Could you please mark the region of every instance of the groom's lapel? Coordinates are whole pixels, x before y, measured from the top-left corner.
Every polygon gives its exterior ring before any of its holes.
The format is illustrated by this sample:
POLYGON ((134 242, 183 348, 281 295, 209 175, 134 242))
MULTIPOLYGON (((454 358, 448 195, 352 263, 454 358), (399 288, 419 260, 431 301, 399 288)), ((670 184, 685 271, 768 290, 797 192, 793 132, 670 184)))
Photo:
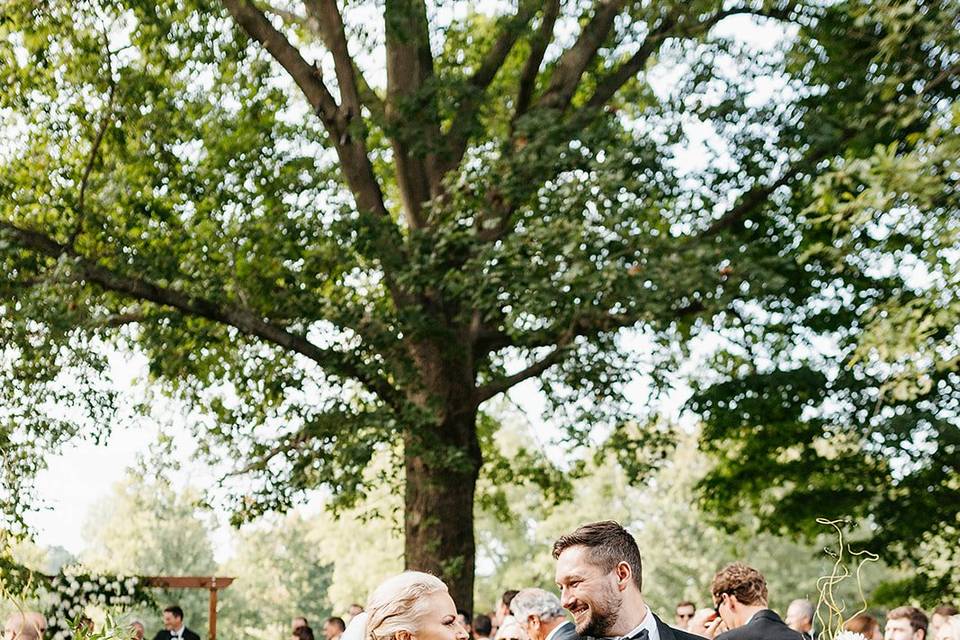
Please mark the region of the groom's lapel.
POLYGON ((676 640, 676 637, 672 628, 661 621, 659 617, 654 614, 655 622, 656 620, 659 635, 661 640, 676 640))

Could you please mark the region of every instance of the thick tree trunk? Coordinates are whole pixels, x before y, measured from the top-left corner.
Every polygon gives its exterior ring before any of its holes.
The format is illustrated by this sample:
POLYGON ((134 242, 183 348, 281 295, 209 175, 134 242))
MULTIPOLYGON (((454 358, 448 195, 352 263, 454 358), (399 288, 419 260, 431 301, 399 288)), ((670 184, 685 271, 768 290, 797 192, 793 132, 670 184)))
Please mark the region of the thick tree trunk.
POLYGON ((457 606, 472 611, 475 563, 475 548, 473 512, 476 483, 481 463, 481 456, 476 434, 476 410, 472 410, 449 417, 434 433, 408 436, 405 457, 406 486, 405 493, 405 567, 438 575, 446 583, 457 606))

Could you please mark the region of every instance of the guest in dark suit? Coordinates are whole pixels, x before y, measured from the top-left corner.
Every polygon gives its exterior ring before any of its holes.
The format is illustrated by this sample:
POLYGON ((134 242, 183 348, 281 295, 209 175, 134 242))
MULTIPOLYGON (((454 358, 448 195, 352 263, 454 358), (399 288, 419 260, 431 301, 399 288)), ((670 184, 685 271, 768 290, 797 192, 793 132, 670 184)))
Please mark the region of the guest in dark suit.
POLYGON ((489 615, 482 614, 477 614, 472 621, 473 636, 474 640, 490 640, 492 633, 492 621, 489 615))
POLYGON ((802 640, 801 634, 789 628, 776 613, 768 608, 768 591, 765 579, 759 571, 739 562, 728 566, 716 574, 711 585, 711 589, 718 616, 707 628, 710 637, 716 636, 717 640, 802 640), (728 630, 717 635, 722 623, 728 630))
POLYGON ((561 590, 560 603, 573 614, 577 635, 598 638, 616 638, 624 640, 702 640, 698 637, 664 624, 649 608, 642 595, 641 557, 637 544, 632 535, 616 522, 604 521, 585 525, 557 540, 553 548, 553 555, 557 559, 555 579, 561 590))
POLYGON ((164 629, 157 632, 153 640, 200 640, 199 635, 185 626, 183 610, 177 604, 166 608, 163 612, 163 619, 164 629))
POLYGON ((315 640, 315 637, 312 628, 308 626, 299 626, 294 630, 290 640, 315 640))
POLYGON ((578 640, 574 624, 568 620, 557 596, 547 591, 537 588, 527 588, 519 591, 512 601, 510 607, 510 611, 513 616, 526 632, 529 640, 578 640))

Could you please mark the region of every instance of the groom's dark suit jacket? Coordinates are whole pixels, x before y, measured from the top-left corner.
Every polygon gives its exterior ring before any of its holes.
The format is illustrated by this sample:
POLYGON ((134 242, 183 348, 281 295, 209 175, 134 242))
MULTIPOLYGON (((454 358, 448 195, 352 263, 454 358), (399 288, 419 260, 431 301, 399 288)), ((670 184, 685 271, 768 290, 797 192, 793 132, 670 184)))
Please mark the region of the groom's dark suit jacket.
POLYGON ((579 640, 579 636, 576 632, 575 626, 573 622, 567 620, 557 627, 555 632, 551 640, 579 640))
MULTIPOLYGON (((201 640, 198 634, 188 628, 184 627, 182 635, 182 640, 201 640)), ((163 628, 162 630, 158 631, 153 640, 170 640, 172 636, 171 632, 163 628)))
POLYGON ((658 617, 654 615, 656 622, 660 640, 704 640, 701 636, 694 635, 687 632, 670 626, 666 624, 658 617))
POLYGON ((756 612, 748 624, 731 630, 717 636, 715 640, 803 640, 802 635, 788 627, 774 611, 767 609, 756 612))

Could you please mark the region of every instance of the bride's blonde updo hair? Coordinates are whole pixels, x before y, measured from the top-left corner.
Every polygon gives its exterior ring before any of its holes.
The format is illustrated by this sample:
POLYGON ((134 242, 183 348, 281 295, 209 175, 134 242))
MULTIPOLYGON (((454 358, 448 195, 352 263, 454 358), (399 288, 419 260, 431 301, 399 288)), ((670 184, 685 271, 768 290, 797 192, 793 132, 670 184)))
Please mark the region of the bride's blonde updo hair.
POLYGON ((416 633, 420 625, 419 620, 429 610, 425 597, 437 592, 448 592, 447 586, 435 576, 425 573, 413 571, 406 571, 387 579, 374 590, 369 599, 365 610, 368 614, 365 635, 365 640, 393 640, 398 632, 404 631, 412 634, 416 633))

